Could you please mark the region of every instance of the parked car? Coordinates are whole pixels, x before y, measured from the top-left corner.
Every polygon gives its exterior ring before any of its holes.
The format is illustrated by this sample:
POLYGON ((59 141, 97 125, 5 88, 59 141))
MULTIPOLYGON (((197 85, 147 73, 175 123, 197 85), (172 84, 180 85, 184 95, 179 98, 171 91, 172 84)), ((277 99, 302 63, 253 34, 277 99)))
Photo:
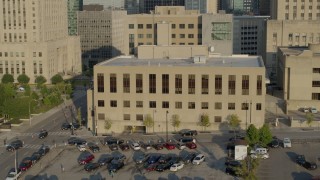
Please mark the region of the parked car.
POLYGON ((197 145, 196 144, 192 142, 188 142, 187 144, 186 142, 186 146, 190 149, 196 149, 197 147, 197 145))
POLYGON ((313 170, 317 169, 317 164, 313 162, 310 162, 306 160, 304 155, 297 155, 296 160, 297 164, 299 164, 299 165, 304 167, 305 168, 309 170, 313 170))
POLYGON ((108 145, 110 150, 113 151, 119 150, 118 149, 118 148, 117 144, 112 144, 108 145))
POLYGON ((175 149, 175 144, 171 142, 168 142, 164 144, 164 147, 169 150, 171 150, 175 149))
POLYGON ((191 163, 196 156, 196 153, 192 152, 187 154, 183 156, 182 157, 182 161, 186 164, 187 164, 191 163))
POLYGON ((280 140, 278 139, 273 139, 268 145, 269 147, 274 148, 279 148, 280 146, 280 140))
POLYGON ((174 172, 179 170, 183 168, 184 167, 184 163, 182 162, 177 163, 173 164, 170 168, 170 171, 174 171, 174 172))
POLYGON ((61 127, 62 130, 67 130, 71 129, 71 124, 70 124, 66 122, 62 124, 61 127))
POLYGON ((203 154, 199 154, 193 159, 192 163, 198 165, 202 162, 205 161, 205 156, 203 154))
POLYGON ((94 143, 90 142, 89 144, 88 142, 88 146, 89 148, 93 153, 101 151, 100 150, 100 149, 98 145, 94 143))
POLYGON ((186 148, 186 144, 184 143, 179 142, 179 143, 176 144, 177 148, 180 150, 182 150, 186 148))
POLYGON ((140 144, 135 142, 131 143, 131 148, 134 150, 140 150, 141 148, 140 144))
POLYGON ((40 160, 41 156, 41 154, 37 152, 34 152, 31 157, 32 164, 34 164, 40 160))
POLYGON ((157 143, 153 145, 154 149, 158 150, 162 150, 163 148, 163 143, 157 143))
POLYGON ((124 162, 120 160, 121 161, 114 161, 114 160, 109 164, 108 164, 107 168, 109 172, 116 172, 124 166, 124 162))
POLYGON ((7 175, 5 180, 18 180, 18 179, 21 175, 21 170, 19 169, 18 168, 16 172, 15 168, 14 168, 10 169, 10 170, 7 175))
POLYGON ((74 130, 76 130, 80 128, 80 124, 75 122, 74 121, 71 125, 71 128, 74 130))
POLYGON ((309 109, 311 113, 314 113, 312 114, 318 113, 317 109, 314 107, 310 107, 310 109, 309 109))
POLYGON ((198 134, 196 130, 188 130, 186 131, 181 133, 181 136, 196 136, 198 134))
POLYGON ((111 162, 114 158, 114 157, 110 155, 108 156, 102 156, 98 161, 98 162, 100 165, 101 166, 105 165, 111 162))
POLYGON ((75 137, 72 137, 68 139, 68 144, 71 145, 86 145, 87 143, 87 141, 83 139, 75 137))
POLYGON ((48 132, 45 130, 41 130, 39 133, 38 137, 41 139, 42 139, 48 136, 48 132))
POLYGON ((20 163, 19 167, 20 171, 27 171, 31 166, 32 168, 32 161, 28 159, 29 160, 24 160, 20 163))
POLYGON ((161 172, 165 171, 166 170, 170 169, 171 165, 167 163, 165 164, 160 164, 156 167, 156 171, 161 172))
POLYGON ((240 161, 234 160, 229 160, 231 161, 226 161, 225 164, 227 166, 237 167, 241 167, 242 165, 240 161))
POLYGON ((113 156, 115 158, 113 160, 117 161, 116 160, 124 161, 126 158, 127 157, 123 154, 119 153, 113 156))
POLYGON ((104 143, 105 145, 118 144, 118 139, 117 139, 113 137, 107 137, 104 139, 104 143))
POLYGON ((299 109, 301 110, 301 111, 305 113, 309 112, 309 108, 305 107, 303 107, 299 109))
POLYGON ((157 163, 152 163, 154 164, 147 164, 145 168, 148 172, 153 171, 155 171, 158 165, 157 163))
POLYGON ((178 156, 172 156, 170 160, 169 159, 168 164, 172 165, 181 161, 181 158, 178 156))
POLYGON ((303 164, 301 163, 305 162, 305 156, 303 155, 297 155, 296 158, 296 162, 299 164, 303 164))
POLYGON ((251 153, 250 156, 252 159, 256 159, 259 158, 264 159, 268 159, 269 158, 269 154, 267 153, 261 154, 255 153, 251 153))
POLYGON ((184 138, 180 138, 179 141, 180 142, 185 143, 192 142, 196 143, 196 140, 194 138, 190 137, 182 137, 184 138))
POLYGON ((163 164, 167 163, 172 157, 168 155, 161 155, 158 161, 158 163, 163 164))
POLYGON ((288 138, 284 138, 283 143, 283 147, 286 148, 286 147, 291 148, 291 140, 288 138))
POLYGON ((145 162, 147 159, 148 161, 149 155, 147 154, 141 154, 135 157, 134 158, 135 163, 137 164, 141 164, 145 162))
POLYGON ((227 167, 226 168, 225 173, 233 176, 240 177, 241 176, 241 172, 240 174, 241 171, 237 171, 235 167, 229 166, 227 167))
POLYGON ((77 149, 81 152, 87 151, 86 150, 86 146, 84 145, 77 145, 77 149))
POLYGON ((128 143, 124 142, 119 144, 119 148, 123 151, 126 151, 130 149, 128 143))
POLYGON ((83 153, 82 157, 79 158, 78 162, 81 166, 82 165, 89 163, 95 158, 94 155, 88 152, 84 154, 83 153))
POLYGON ((16 141, 12 141, 8 146, 7 144, 6 150, 10 152, 12 152, 22 147, 23 147, 23 142, 20 140, 14 140, 16 141))
POLYGON ((160 158, 160 155, 153 154, 152 156, 151 154, 147 161, 149 165, 150 164, 157 163, 160 158))
POLYGON ((150 150, 152 147, 150 143, 151 142, 146 143, 142 142, 140 142, 142 148, 144 148, 146 150, 150 150))
POLYGON ((100 164, 98 163, 89 163, 85 165, 84 168, 86 171, 90 172, 99 168, 100 166, 100 164))
POLYGON ((46 155, 50 150, 49 146, 44 146, 40 147, 40 149, 38 151, 38 153, 42 156, 46 155))

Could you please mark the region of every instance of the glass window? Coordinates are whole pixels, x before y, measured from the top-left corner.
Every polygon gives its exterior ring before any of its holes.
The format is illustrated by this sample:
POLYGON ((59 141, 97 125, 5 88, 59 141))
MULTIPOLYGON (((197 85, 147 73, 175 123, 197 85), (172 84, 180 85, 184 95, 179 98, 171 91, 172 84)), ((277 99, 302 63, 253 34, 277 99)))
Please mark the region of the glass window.
POLYGON ((194 24, 188 24, 188 29, 193 29, 194 28, 194 24))
POLYGON ((123 107, 128 108, 130 108, 130 101, 126 100, 124 101, 123 102, 123 107))
POLYGON ((152 108, 156 108, 156 101, 149 101, 149 107, 152 108))
POLYGON ((143 121, 143 114, 136 114, 136 120, 139 121, 143 121))
POLYGON ((138 24, 138 29, 143 29, 143 24, 138 24))
POLYGON ((190 74, 189 76, 188 74, 188 94, 195 94, 195 75, 194 74, 190 74))
POLYGON ((228 86, 228 94, 231 95, 235 95, 236 83, 236 76, 234 75, 229 75, 228 86))
POLYGON ((130 120, 130 114, 124 114, 123 118, 125 119, 123 120, 130 120))
POLYGON ((249 95, 249 75, 243 75, 242 78, 242 95, 249 95))
POLYGON ((195 109, 195 102, 188 102, 188 109, 195 109))
POLYGON ((136 93, 143 93, 143 75, 141 74, 136 74, 136 93))
POLYGON ((110 74, 110 92, 112 93, 116 93, 117 91, 117 84, 116 80, 117 82, 116 74, 110 74))
POLYGON ((219 123, 223 122, 222 121, 222 117, 220 116, 214 116, 214 122, 219 123))
POLYGON ((123 77, 123 92, 126 93, 130 93, 130 74, 124 74, 123 77))
POLYGON ((97 86, 98 92, 104 92, 104 74, 100 73, 98 73, 97 76, 97 84, 98 88, 97 86))
POLYGON ((261 103, 257 103, 256 106, 256 110, 261 110, 262 108, 262 107, 261 103))
POLYGON ((169 74, 162 74, 162 93, 165 94, 169 94, 169 74))
POLYGON ((215 105, 215 109, 217 110, 221 110, 222 108, 222 103, 220 102, 216 102, 215 105))
POLYGON ((134 29, 134 24, 129 24, 129 29, 134 29))
POLYGON ((209 76, 207 75, 202 75, 202 94, 208 94, 209 79, 209 76))
POLYGON ((182 102, 175 102, 175 108, 178 109, 182 109, 182 102))
POLYGON ((104 100, 98 100, 98 107, 104 107, 104 100))
POLYGON ((156 74, 149 74, 149 93, 156 93, 156 74))
POLYGON ((136 108, 143 108, 143 101, 136 101, 136 108))
POLYGON ((231 40, 232 36, 231 31, 232 24, 229 22, 212 22, 212 29, 211 36, 212 40, 231 40))
POLYGON ((162 104, 162 108, 169 108, 169 102, 167 101, 163 101, 162 104))
POLYGON ((110 107, 117 107, 117 101, 115 100, 111 100, 110 103, 110 107))
POLYGON ((228 103, 228 110, 235 110, 235 103, 228 103))
POLYGON ((222 93, 222 75, 215 75, 215 94, 217 95, 221 95, 222 93))
POLYGON ((148 29, 152 29, 152 24, 147 24, 146 27, 148 29))
POLYGON ((179 24, 179 28, 181 29, 185 29, 185 24, 179 24))
POLYGON ((208 109, 208 102, 202 102, 201 105, 201 109, 208 109))

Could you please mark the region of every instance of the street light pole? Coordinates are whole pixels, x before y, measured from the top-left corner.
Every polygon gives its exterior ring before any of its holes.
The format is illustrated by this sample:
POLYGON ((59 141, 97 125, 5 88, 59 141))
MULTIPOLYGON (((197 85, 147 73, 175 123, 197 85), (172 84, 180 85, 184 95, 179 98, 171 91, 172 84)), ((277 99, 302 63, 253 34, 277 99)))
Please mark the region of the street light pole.
POLYGON ((170 112, 166 111, 166 140, 168 143, 168 113, 170 112))
POLYGON ((247 128, 248 124, 247 126, 248 121, 247 114, 248 110, 248 106, 247 99, 245 103, 246 105, 245 109, 246 107, 246 131, 247 129, 247 128))
POLYGON ((250 99, 250 124, 253 122, 251 122, 252 108, 252 101, 250 99))

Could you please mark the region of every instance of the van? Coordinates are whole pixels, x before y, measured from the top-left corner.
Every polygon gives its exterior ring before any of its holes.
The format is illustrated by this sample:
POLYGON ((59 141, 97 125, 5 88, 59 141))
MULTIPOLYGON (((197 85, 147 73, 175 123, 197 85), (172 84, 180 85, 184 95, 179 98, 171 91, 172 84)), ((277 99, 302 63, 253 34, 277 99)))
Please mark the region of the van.
POLYGON ((286 148, 286 147, 291 148, 291 140, 288 138, 284 138, 283 143, 283 147, 286 148))
POLYGON ((266 149, 268 148, 257 148, 253 150, 252 149, 250 153, 252 154, 256 154, 261 155, 266 154, 268 150, 266 149))

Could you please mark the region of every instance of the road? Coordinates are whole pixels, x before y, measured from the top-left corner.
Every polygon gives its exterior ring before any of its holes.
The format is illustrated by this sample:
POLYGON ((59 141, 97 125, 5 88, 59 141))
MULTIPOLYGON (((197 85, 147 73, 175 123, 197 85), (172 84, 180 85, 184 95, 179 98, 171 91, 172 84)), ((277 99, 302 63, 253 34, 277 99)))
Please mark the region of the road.
MULTIPOLYGON (((64 144, 69 137, 70 137, 71 133, 70 131, 65 131, 61 130, 61 124, 65 122, 71 122, 76 114, 72 113, 68 107, 63 110, 63 108, 59 108, 57 112, 46 118, 46 119, 36 123, 29 126, 29 122, 26 122, 21 126, 17 128, 17 135, 14 139, 8 140, 7 144, 8 143, 15 139, 21 139, 24 143, 24 147, 17 151, 17 158, 18 166, 23 158, 30 156, 35 152, 43 145, 48 145, 52 148, 56 143, 56 146, 60 146, 64 144), (42 129, 48 130, 49 134, 46 138, 42 139, 38 139, 37 133, 42 129), (65 117, 64 112, 66 112, 67 120, 65 117)), ((1 166, 0 171, 0 177, 5 177, 10 169, 14 167, 14 161, 15 153, 11 153, 6 151, 3 145, 0 148, 0 162, 1 166)), ((73 103, 75 107, 81 107, 82 111, 82 117, 84 117, 86 106, 86 96, 83 96, 83 92, 81 97, 80 95, 73 103)))

